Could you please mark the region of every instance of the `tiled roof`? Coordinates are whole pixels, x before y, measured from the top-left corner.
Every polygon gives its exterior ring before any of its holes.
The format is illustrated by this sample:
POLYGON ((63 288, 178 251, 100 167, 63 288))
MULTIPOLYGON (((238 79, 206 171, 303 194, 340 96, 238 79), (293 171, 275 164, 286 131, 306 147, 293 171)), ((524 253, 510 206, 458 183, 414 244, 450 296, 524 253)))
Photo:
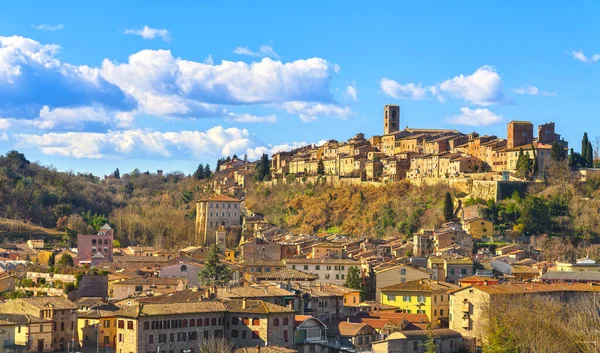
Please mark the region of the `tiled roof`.
POLYGON ((281 288, 275 287, 261 287, 242 286, 238 287, 222 288, 217 288, 217 299, 232 299, 253 298, 284 297, 294 296, 295 294, 287 290, 281 288))
POLYGON ((419 279, 421 280, 408 281, 403 283, 399 283, 385 287, 379 289, 381 292, 390 291, 409 291, 430 292, 447 291, 457 289, 460 287, 451 283, 450 283, 428 279, 419 279))
POLYGON ((200 200, 203 201, 209 201, 228 202, 242 202, 238 199, 236 199, 228 196, 222 195, 217 195, 210 197, 211 198, 200 200))
POLYGON ((296 353, 299 351, 283 347, 275 346, 266 346, 264 347, 256 347, 238 348, 234 350, 234 353, 296 353))
POLYGON ((172 278, 152 277, 143 278, 142 276, 138 278, 132 278, 126 279, 122 281, 113 283, 113 285, 165 285, 176 286, 181 279, 176 277, 172 278))
POLYGON ((117 312, 117 316, 136 317, 159 315, 166 315, 189 314, 198 313, 221 312, 226 312, 226 307, 222 302, 216 301, 201 301, 203 302, 181 303, 176 303, 144 304, 129 306, 117 312))
POLYGON ((294 313, 294 310, 284 306, 277 305, 260 300, 249 300, 238 299, 234 300, 229 300, 223 302, 228 312, 243 313, 254 313, 258 314, 277 313, 294 313), (243 306, 245 301, 245 307, 243 306))
POLYGON ((325 257, 313 259, 311 258, 298 258, 286 259, 284 260, 286 264, 330 264, 335 265, 335 264, 360 266, 360 262, 350 259, 339 259, 325 257))
MULTIPOLYGON (((508 284, 502 284, 489 286, 481 285, 473 286, 471 287, 492 295, 499 294, 514 294, 537 293, 560 292, 600 292, 600 285, 593 285, 585 283, 572 283, 574 284, 560 283, 547 284, 539 283, 510 283, 508 284)), ((467 288, 472 288, 470 287, 464 287, 467 288)))
POLYGON ((368 328, 374 331, 374 328, 368 324, 364 323, 355 323, 344 321, 338 323, 332 322, 328 327, 328 334, 331 333, 335 335, 339 334, 340 336, 351 337, 357 336, 363 329, 368 328))
POLYGON ((284 267, 285 265, 282 261, 274 260, 268 260, 250 259, 252 260, 248 260, 240 262, 239 264, 245 266, 265 266, 280 267, 284 267))
POLYGON ((318 278, 317 276, 309 273, 304 272, 289 268, 284 268, 269 272, 260 273, 258 274, 254 273, 253 276, 260 279, 281 280, 299 280, 297 279, 306 280, 314 280, 318 278))
POLYGON ((96 318, 107 317, 114 317, 121 308, 117 306, 108 304, 108 305, 99 306, 94 309, 88 310, 83 312, 79 312, 78 315, 79 318, 96 318))
POLYGON ((397 323, 404 320, 410 323, 417 323, 421 324, 430 322, 426 314, 409 313, 382 311, 383 312, 378 312, 360 313, 352 318, 351 316, 351 321, 366 319, 384 319, 392 321, 393 323, 397 323))
POLYGON ((48 305, 53 305, 54 309, 61 310, 67 309, 71 310, 79 308, 75 304, 66 298, 62 297, 31 297, 25 298, 14 299, 31 305, 37 308, 42 309, 48 305))
MULTIPOLYGON (((429 330, 406 330, 391 334, 386 340, 402 339, 407 338, 408 340, 419 341, 424 341, 428 340, 429 336, 429 330)), ((456 331, 449 329, 432 329, 431 334, 436 338, 446 338, 461 337, 460 333, 456 331)))
POLYGON ((49 323, 53 321, 49 319, 44 319, 33 316, 26 314, 6 314, 2 313, 0 316, 0 326, 5 325, 23 324, 30 323, 45 323, 43 322, 49 323))
POLYGON ((105 302, 103 298, 99 297, 82 297, 80 298, 74 302, 77 306, 84 307, 92 307, 92 306, 105 304, 105 302))
POLYGON ((600 282, 600 272, 596 271, 578 271, 574 272, 554 271, 550 271, 545 274, 541 276, 541 280, 551 280, 574 281, 584 282, 589 281, 600 282))

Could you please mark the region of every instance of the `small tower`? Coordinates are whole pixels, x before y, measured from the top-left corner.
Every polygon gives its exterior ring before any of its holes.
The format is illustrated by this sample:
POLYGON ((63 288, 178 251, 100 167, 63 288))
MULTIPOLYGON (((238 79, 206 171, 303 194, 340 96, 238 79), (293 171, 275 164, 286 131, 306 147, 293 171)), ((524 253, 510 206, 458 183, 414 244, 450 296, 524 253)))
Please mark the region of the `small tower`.
POLYGON ((216 232, 216 243, 218 247, 222 250, 225 250, 226 246, 226 236, 227 232, 225 227, 220 225, 216 232))
POLYGON ((399 131, 400 121, 400 107, 397 105, 385 105, 384 110, 384 134, 388 134, 399 131))

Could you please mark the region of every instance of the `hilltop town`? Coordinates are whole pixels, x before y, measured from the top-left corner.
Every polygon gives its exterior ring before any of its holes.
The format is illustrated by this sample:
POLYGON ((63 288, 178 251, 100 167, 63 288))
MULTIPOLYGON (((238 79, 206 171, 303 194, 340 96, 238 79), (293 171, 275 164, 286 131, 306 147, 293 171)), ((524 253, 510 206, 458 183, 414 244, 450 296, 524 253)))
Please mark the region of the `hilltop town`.
MULTIPOLYGON (((360 133, 345 142, 328 141, 322 145, 278 152, 253 163, 236 157, 220 160, 214 174, 208 167, 198 166, 193 192, 183 191, 185 218, 159 221, 183 221, 193 215, 193 235, 178 246, 160 246, 162 240, 155 238, 153 244, 133 243, 125 218, 108 219, 87 215, 91 231, 78 232, 71 243, 72 214, 62 222, 66 235, 60 241, 56 235, 0 244, 0 283, 0 332, 6 352, 88 351, 103 349, 107 352, 297 352, 314 353, 345 352, 476 352, 486 348, 509 352, 513 345, 544 341, 542 351, 591 351, 598 340, 598 294, 600 290, 600 248, 592 242, 568 243, 551 235, 565 214, 559 201, 547 201, 534 193, 538 186, 551 188, 556 166, 564 166, 576 186, 595 180, 595 168, 580 168, 568 160, 568 144, 554 131, 554 122, 539 126, 535 138, 531 122, 509 121, 506 138, 447 130, 408 128, 400 131, 400 107, 388 104, 384 109, 384 134, 367 139, 360 133), (374 235, 343 231, 341 226, 317 227, 301 233, 275 223, 269 215, 257 211, 273 192, 301 190, 308 208, 322 210, 310 200, 318 185, 329 200, 337 198, 337 191, 353 188, 360 210, 338 209, 340 223, 350 223, 349 215, 367 214, 377 229, 374 235), (409 220, 388 203, 371 214, 366 203, 385 198, 400 200, 416 195, 432 199, 420 206, 432 214, 430 228, 409 220), (551 340, 534 327, 542 321, 558 340, 551 340), (564 321, 546 318, 543 307, 564 321), (569 317, 573 311, 580 313, 575 320, 569 317)), ((98 184, 133 195, 133 182, 142 175, 119 175, 118 170, 98 184)), ((160 172, 146 175, 146 184, 177 177, 160 172)), ((174 192, 160 194, 158 205, 168 203, 174 192)), ((290 219, 300 209, 284 204, 290 219)))

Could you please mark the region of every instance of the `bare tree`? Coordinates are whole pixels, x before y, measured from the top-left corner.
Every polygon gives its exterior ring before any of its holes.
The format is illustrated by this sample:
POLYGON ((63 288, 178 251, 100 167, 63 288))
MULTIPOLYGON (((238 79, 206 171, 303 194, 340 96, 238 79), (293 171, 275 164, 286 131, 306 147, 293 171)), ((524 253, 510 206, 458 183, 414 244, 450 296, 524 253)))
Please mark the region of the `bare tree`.
POLYGON ((596 160, 600 159, 600 136, 596 136, 595 138, 594 136, 593 149, 593 157, 594 161, 598 161, 596 160))
POLYGON ((212 338, 214 339, 204 340, 200 343, 198 347, 199 349, 199 353, 232 353, 234 349, 233 344, 229 340, 222 338, 212 338))

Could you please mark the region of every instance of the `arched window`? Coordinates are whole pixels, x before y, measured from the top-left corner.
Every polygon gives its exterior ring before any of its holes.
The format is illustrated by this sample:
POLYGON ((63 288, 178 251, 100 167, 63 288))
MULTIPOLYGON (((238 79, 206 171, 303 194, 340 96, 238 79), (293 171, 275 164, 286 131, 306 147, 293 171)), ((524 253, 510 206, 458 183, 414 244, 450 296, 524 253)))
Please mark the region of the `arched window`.
POLYGON ((283 325, 285 326, 289 324, 289 321, 287 317, 285 318, 283 318, 283 325))
POLYGON ((196 321, 194 319, 190 319, 189 324, 190 327, 195 327, 196 325, 195 326, 196 321))
POLYGON ((150 328, 150 323, 149 321, 145 321, 143 326, 144 328, 144 330, 149 330, 150 328))
POLYGON ((205 318, 204 321, 204 326, 209 326, 210 324, 210 320, 209 318, 205 318))
POLYGON ((275 326, 279 326, 279 318, 275 318, 273 324, 275 326))
POLYGON ((223 325, 223 319, 221 316, 218 320, 218 325, 223 325))
POLYGON ((187 266, 185 265, 181 265, 180 271, 183 272, 187 272, 187 266))
POLYGON ((203 322, 201 318, 198 318, 197 321, 197 326, 199 327, 203 326, 203 322))
POLYGON ((404 269, 401 269, 401 275, 406 275, 406 269, 402 268, 404 269))
POLYGON ((183 319, 182 322, 182 326, 180 327, 184 328, 187 328, 188 326, 188 321, 187 319, 183 319))
POLYGON ((394 121, 397 117, 396 111, 394 109, 392 112, 392 118, 394 121))
POLYGON ((216 318, 212 318, 211 320, 211 324, 212 326, 216 326, 217 324, 217 320, 216 318))
POLYGON ((238 338, 238 330, 235 330, 235 329, 231 331, 231 338, 238 338))

